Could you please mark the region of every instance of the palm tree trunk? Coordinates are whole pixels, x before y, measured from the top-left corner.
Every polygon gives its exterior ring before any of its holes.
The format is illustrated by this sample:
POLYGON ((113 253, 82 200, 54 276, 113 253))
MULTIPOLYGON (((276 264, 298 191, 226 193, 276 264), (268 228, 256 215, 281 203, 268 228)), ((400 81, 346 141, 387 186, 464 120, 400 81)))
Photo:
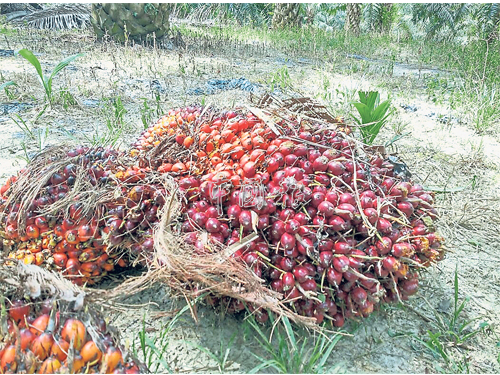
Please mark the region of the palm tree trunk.
POLYGON ((283 28, 288 27, 299 26, 299 21, 300 3, 275 3, 272 21, 272 28, 283 28))
POLYGON ((360 28, 361 8, 361 4, 355 3, 348 3, 346 9, 346 15, 345 30, 352 33, 357 36, 358 34, 359 36, 360 28))

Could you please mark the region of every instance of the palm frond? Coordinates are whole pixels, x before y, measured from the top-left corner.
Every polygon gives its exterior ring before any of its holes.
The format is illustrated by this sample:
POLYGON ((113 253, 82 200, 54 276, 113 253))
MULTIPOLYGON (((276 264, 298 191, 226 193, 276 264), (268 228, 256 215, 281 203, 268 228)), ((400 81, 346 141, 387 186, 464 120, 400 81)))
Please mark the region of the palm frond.
POLYGON ((478 22, 481 26, 480 28, 485 34, 489 34, 494 31, 494 29, 500 27, 500 3, 487 3, 485 4, 480 4, 475 13, 474 16, 478 22))
POLYGON ((383 6, 381 3, 367 3, 364 8, 363 17, 368 26, 368 30, 375 30, 379 28, 382 22, 382 18, 383 6))
POLYGON ((63 29, 82 28, 86 27, 90 25, 90 19, 91 9, 89 4, 70 4, 66 5, 61 5, 38 11, 32 13, 14 21, 17 24, 23 24, 33 28, 44 29, 54 29, 59 30, 63 29))

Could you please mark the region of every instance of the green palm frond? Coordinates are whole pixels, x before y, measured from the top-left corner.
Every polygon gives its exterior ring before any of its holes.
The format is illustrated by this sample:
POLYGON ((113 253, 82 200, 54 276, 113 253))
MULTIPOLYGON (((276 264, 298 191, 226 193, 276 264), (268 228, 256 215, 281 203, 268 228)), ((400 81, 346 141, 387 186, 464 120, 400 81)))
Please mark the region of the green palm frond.
POLYGON ((418 4, 415 4, 412 10, 412 18, 413 22, 424 22, 426 25, 426 32, 428 38, 434 37, 437 33, 445 28, 448 28, 454 36, 462 25, 461 22, 469 12, 472 5, 469 4, 445 3, 422 3, 418 4))
POLYGON ((368 26, 368 30, 375 30, 380 28, 382 22, 383 4, 379 3, 367 3, 364 7, 363 13, 363 17, 368 26))
POLYGON ((175 8, 172 13, 175 17, 186 18, 192 21, 202 22, 208 19, 212 19, 219 22, 226 21, 231 21, 236 22, 241 25, 251 25, 255 26, 268 24, 272 14, 272 8, 273 4, 265 3, 198 3, 194 4, 176 4, 175 8))
POLYGON ((488 3, 484 4, 480 4, 477 9, 474 15, 480 25, 482 25, 481 29, 487 34, 491 33, 494 29, 500 27, 500 3, 488 3))

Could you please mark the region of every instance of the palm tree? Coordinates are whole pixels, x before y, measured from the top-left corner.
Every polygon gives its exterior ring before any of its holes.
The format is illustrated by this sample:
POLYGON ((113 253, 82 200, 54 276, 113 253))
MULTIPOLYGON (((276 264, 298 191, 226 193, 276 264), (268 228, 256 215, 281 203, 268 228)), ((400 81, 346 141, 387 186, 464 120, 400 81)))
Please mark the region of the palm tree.
POLYGON ((361 8, 361 4, 355 3, 348 3, 346 7, 346 13, 345 30, 352 33, 358 37, 360 30, 361 8))
POLYGON ((275 3, 272 21, 272 28, 281 28, 298 26, 300 25, 300 21, 299 17, 300 13, 301 5, 300 3, 275 3))
POLYGON ((414 23, 420 21, 425 22, 427 38, 434 37, 440 30, 441 32, 446 26, 451 32, 450 38, 456 35, 459 29, 463 26, 460 21, 462 21, 469 11, 471 7, 471 4, 441 3, 420 3, 414 5, 412 11, 413 15, 412 19, 414 23))
POLYGON ((500 18, 500 3, 487 3, 485 4, 478 4, 478 8, 474 15, 477 21, 480 26, 479 28, 485 35, 486 39, 491 40, 499 38, 500 18))
POLYGON ((392 14, 393 3, 368 3, 364 6, 363 13, 363 19, 367 22, 369 30, 378 31, 387 31, 391 28, 392 18, 392 14))

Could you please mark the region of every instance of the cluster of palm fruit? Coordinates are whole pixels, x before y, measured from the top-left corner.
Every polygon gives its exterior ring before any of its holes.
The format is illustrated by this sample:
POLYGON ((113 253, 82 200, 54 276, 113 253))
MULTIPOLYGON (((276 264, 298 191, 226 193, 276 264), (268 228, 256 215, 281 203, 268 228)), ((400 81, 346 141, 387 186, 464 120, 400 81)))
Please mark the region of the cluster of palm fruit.
MULTIPOLYGON (((182 215, 176 226, 179 234, 200 254, 217 252, 221 244, 229 246, 253 232, 259 234, 258 239, 232 255, 248 265, 270 287, 290 300, 294 310, 301 315, 312 317, 319 323, 328 318, 337 326, 343 326, 345 318, 369 315, 379 303, 406 299, 418 290, 418 270, 443 258, 442 238, 435 231, 433 223, 437 216, 433 194, 425 191, 421 185, 402 180, 395 175, 393 165, 375 153, 361 152, 352 138, 348 137, 341 119, 335 124, 327 124, 290 117, 277 122, 273 128, 251 112, 233 111, 205 115, 201 108, 190 107, 171 111, 140 135, 131 152, 140 165, 148 165, 154 170, 174 176, 186 198, 182 215), (158 152, 168 144, 170 153, 158 152)), ((230 311, 239 311, 245 308, 239 300, 228 301, 230 311)), ((267 320, 267 312, 257 310, 256 315, 261 322, 267 320)), ((210 297, 211 303, 220 303, 218 297, 210 297)))
POLYGON ((95 313, 71 311, 68 304, 48 297, 40 297, 36 299, 22 299, 4 300, 2 295, 0 326, 0 373, 38 373, 42 374, 65 373, 103 373, 134 374, 143 372, 143 366, 124 351, 117 339, 110 332, 105 321, 95 313))
MULTIPOLYGON (((298 314, 315 318, 319 324, 326 318, 342 327, 346 318, 369 315, 379 303, 406 299, 418 290, 418 270, 444 258, 443 239, 436 232, 433 223, 437 216, 433 194, 425 191, 421 185, 401 180, 394 172, 394 166, 376 153, 365 150, 349 136, 350 130, 339 117, 333 124, 285 115, 272 124, 249 112, 238 111, 217 112, 194 106, 171 111, 143 132, 127 153, 118 153, 109 149, 93 151, 83 148, 67 152, 88 173, 93 187, 110 186, 114 189, 108 200, 95 208, 93 218, 84 217, 78 201, 71 205, 66 214, 57 211, 47 218, 43 207, 66 195, 72 187, 72 167, 67 165, 53 175, 29 207, 24 231, 19 225, 19 202, 8 202, 13 178, 0 191, 0 205, 5 214, 2 218, 4 245, 15 245, 8 255, 28 263, 47 264, 72 277, 78 283, 93 283, 114 268, 115 263, 125 267, 124 251, 146 263, 153 258, 154 248, 153 230, 168 193, 159 182, 158 175, 165 174, 173 177, 184 197, 181 215, 171 226, 199 254, 210 254, 236 243, 254 231, 258 238, 230 255, 243 262, 272 289, 284 295, 298 314)), ((216 304, 225 302, 229 311, 240 311, 245 308, 241 301, 211 295, 209 302, 216 304)), ((267 321, 267 313, 250 304, 259 321, 267 321)))
MULTIPOLYGON (((142 168, 122 166, 118 161, 123 154, 111 149, 78 147, 67 151, 63 156, 68 162, 52 173, 34 199, 23 210, 23 202, 8 199, 17 180, 29 171, 29 167, 19 172, 18 176, 11 177, 0 190, 1 229, 0 234, 4 251, 9 258, 20 260, 27 264, 33 264, 60 271, 78 285, 93 284, 98 281, 109 272, 113 271, 116 265, 123 267, 127 266, 130 259, 144 262, 144 258, 137 258, 142 254, 151 254, 153 246, 152 229, 157 219, 157 210, 164 202, 165 190, 159 185, 152 183, 145 186, 139 185, 146 177, 146 172, 142 168), (112 191, 111 197, 89 210, 79 199, 81 185, 78 179, 88 181, 84 189, 92 188, 98 191, 112 191), (75 195, 74 202, 68 205, 67 210, 56 205, 67 198, 69 193, 75 195), (123 248, 134 250, 126 255, 123 248)), ((60 162, 60 158, 54 157, 48 164, 60 162)))

